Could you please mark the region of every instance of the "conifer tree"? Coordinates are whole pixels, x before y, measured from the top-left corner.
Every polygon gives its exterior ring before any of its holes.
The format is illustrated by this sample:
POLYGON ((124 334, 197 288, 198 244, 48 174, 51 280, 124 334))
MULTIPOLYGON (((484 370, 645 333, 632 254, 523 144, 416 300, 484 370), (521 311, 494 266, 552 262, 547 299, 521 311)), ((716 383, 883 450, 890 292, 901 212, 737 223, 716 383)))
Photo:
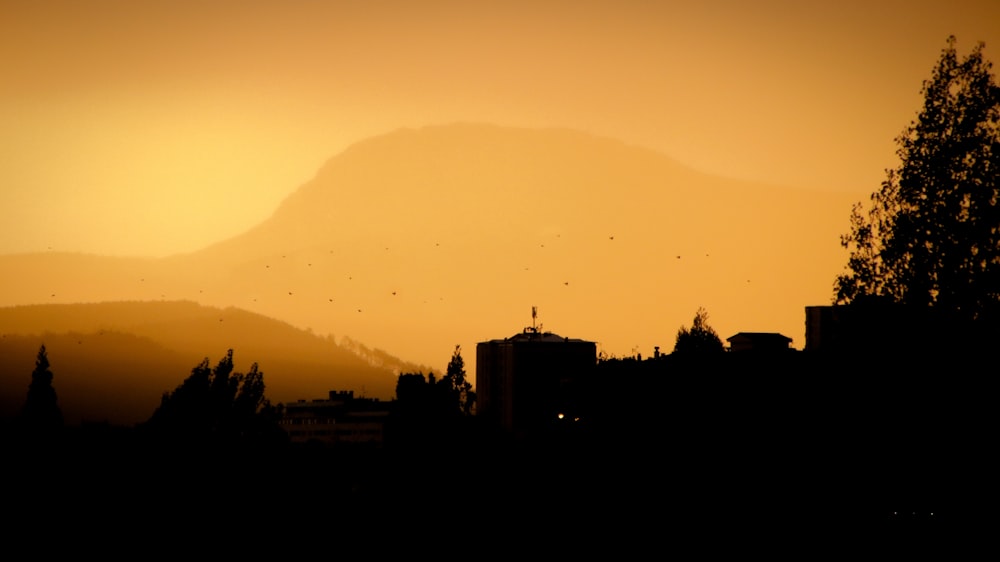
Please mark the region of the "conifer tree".
POLYGON ((63 417, 57 401, 57 396, 53 384, 53 374, 51 370, 46 348, 43 343, 38 352, 35 366, 28 389, 27 398, 22 414, 22 418, 25 427, 29 432, 41 435, 51 434, 63 427, 63 417))

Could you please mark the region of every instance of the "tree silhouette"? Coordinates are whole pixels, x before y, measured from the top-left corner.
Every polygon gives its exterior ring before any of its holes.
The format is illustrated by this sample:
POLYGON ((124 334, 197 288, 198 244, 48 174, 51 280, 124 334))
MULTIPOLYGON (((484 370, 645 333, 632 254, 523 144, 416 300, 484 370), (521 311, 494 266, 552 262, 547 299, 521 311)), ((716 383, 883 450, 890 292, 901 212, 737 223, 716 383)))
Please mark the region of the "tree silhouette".
POLYGON ((475 402, 475 393, 471 390, 472 386, 467 380, 460 345, 456 345, 444 376, 438 384, 442 386, 450 409, 456 407, 458 411, 465 415, 469 415, 475 402))
POLYGON ((35 367, 32 373, 25 404, 22 413, 22 420, 26 431, 38 437, 51 436, 63 427, 64 420, 57 401, 57 395, 52 383, 53 377, 44 343, 38 351, 35 367))
POLYGON ((403 373, 398 376, 393 414, 390 423, 391 440, 395 445, 405 447, 439 447, 451 448, 461 443, 470 429, 472 419, 469 415, 475 402, 475 393, 471 390, 472 386, 467 380, 460 346, 456 345, 444 376, 438 379, 432 371, 426 376, 422 373, 403 373))
POLYGON ((281 441, 282 431, 278 425, 280 413, 265 397, 263 375, 255 362, 247 374, 234 372, 233 353, 231 348, 214 368, 210 368, 208 357, 193 369, 190 376, 171 393, 164 393, 160 405, 145 426, 159 437, 192 443, 232 444, 239 443, 271 443, 281 441))
POLYGON ((429 377, 419 373, 401 373, 397 378, 396 397, 387 429, 387 443, 394 447, 409 448, 420 447, 438 443, 443 425, 442 401, 440 397, 440 389, 432 372, 429 377))
POLYGON ((699 308, 694 318, 690 330, 683 326, 679 329, 675 340, 674 353, 681 354, 697 354, 701 355, 722 353, 724 349, 723 343, 713 328, 707 324, 708 314, 704 308, 699 308))
POLYGON ((979 43, 964 60, 959 60, 951 35, 931 77, 923 83, 924 105, 918 116, 896 140, 900 165, 888 173, 879 190, 871 195, 871 206, 866 212, 859 203, 852 209, 849 234, 842 236, 841 245, 850 252, 846 272, 836 278, 835 301, 842 304, 876 299, 892 303, 935 307, 973 320, 1000 303, 1000 89, 990 71, 993 64, 983 58, 984 43, 979 43))

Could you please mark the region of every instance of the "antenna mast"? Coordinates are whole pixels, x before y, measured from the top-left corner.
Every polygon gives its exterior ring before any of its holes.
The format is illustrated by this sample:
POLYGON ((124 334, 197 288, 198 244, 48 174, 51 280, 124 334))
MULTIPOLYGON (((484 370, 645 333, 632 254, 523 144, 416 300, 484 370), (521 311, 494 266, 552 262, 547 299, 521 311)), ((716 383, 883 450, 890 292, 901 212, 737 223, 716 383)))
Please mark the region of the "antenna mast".
POLYGON ((537 323, 537 307, 532 305, 532 323, 531 327, 526 327, 524 330, 525 333, 529 333, 539 334, 542 329, 542 325, 537 323))

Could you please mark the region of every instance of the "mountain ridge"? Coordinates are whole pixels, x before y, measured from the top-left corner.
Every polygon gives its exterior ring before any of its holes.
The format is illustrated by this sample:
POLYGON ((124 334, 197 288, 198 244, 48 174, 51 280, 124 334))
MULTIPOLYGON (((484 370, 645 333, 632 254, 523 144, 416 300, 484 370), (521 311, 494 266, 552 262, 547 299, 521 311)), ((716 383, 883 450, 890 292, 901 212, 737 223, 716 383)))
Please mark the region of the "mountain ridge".
POLYGON ((384 352, 368 348, 349 339, 341 343, 302 330, 281 321, 231 307, 223 309, 182 301, 178 302, 117 302, 29 305, 0 308, 0 417, 15 415, 25 396, 17 388, 27 389, 34 357, 40 345, 46 345, 55 378, 53 382, 68 417, 75 422, 104 419, 128 425, 144 421, 154 410, 162 393, 173 390, 204 357, 214 364, 231 348, 243 372, 254 362, 265 373, 266 395, 274 403, 321 398, 332 390, 352 390, 359 395, 388 400, 394 398, 396 376, 401 372, 427 372, 428 368, 400 360, 384 352), (123 394, 133 396, 125 402, 118 400, 123 394), (122 360, 129 368, 121 369, 122 360))
MULTIPOLYGON (((456 344, 470 351, 477 342, 515 333, 527 323, 529 307, 538 306, 547 327, 564 335, 597 341, 604 352, 615 355, 670 349, 675 332, 703 305, 722 336, 740 331, 777 331, 803 342, 804 306, 830 302, 833 280, 845 261, 838 242, 856 195, 799 190, 715 177, 686 167, 659 152, 572 129, 531 129, 465 123, 398 130, 361 141, 329 159, 265 220, 240 235, 206 246, 203 250, 149 261, 109 261, 107 266, 55 266, 44 256, 21 260, 17 268, 42 270, 42 283, 22 284, 0 279, 1 304, 106 300, 191 300, 211 306, 236 306, 322 334, 339 333, 422 364, 443 365, 456 344)), ((12 258, 0 256, 0 269, 14 268, 12 258)))

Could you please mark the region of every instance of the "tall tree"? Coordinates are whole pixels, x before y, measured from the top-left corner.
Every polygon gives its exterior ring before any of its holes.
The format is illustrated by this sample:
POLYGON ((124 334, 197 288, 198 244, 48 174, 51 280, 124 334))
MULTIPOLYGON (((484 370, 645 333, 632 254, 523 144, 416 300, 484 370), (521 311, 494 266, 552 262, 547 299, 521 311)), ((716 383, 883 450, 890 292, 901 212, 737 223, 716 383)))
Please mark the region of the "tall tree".
POLYGON ((255 362, 247 374, 234 372, 233 351, 229 350, 214 368, 210 368, 207 357, 193 369, 189 377, 171 393, 164 393, 161 403, 145 426, 161 436, 194 442, 233 443, 237 442, 270 443, 282 441, 278 424, 280 414, 266 398, 263 376, 255 362))
POLYGON ((715 354, 724 352, 723 343, 716 332, 708 323, 708 312, 703 308, 698 308, 690 329, 683 326, 679 329, 675 340, 674 353, 681 354, 715 354))
POLYGON ((457 406, 459 411, 466 415, 470 414, 475 401, 475 393, 471 390, 472 386, 466 379, 466 373, 460 345, 456 345, 444 376, 440 382, 445 388, 448 398, 448 402, 457 406))
POLYGON ((923 107, 916 119, 897 138, 899 167, 888 171, 879 191, 873 192, 868 210, 856 204, 850 216, 850 232, 842 237, 840 244, 850 252, 846 269, 835 281, 835 301, 844 304, 875 298, 889 302, 922 306, 932 306, 967 319, 977 318, 1000 305, 1000 90, 991 71, 992 64, 983 57, 984 44, 979 42, 963 60, 957 56, 954 36, 949 37, 930 79, 922 83, 923 107))
POLYGON ((22 413, 22 420, 27 431, 40 435, 50 434, 62 428, 64 422, 62 414, 58 405, 56 392, 53 385, 53 374, 51 370, 46 348, 43 343, 38 351, 35 366, 28 389, 27 398, 22 413))

